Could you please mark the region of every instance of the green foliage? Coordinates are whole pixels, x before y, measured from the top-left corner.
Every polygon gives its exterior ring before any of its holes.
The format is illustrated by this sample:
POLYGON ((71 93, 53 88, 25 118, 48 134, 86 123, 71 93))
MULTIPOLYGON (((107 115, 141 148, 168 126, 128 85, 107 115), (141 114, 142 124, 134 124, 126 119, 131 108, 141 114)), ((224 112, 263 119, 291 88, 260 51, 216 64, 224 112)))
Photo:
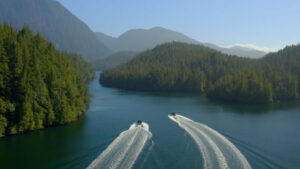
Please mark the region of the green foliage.
POLYGON ((85 82, 88 82, 92 80, 93 79, 94 79, 95 74, 91 64, 85 61, 82 57, 77 54, 75 54, 69 53, 68 55, 71 60, 73 61, 74 65, 74 66, 78 72, 81 76, 82 80, 83 78, 85 82))
POLYGON ((42 128, 49 126, 58 125, 73 121, 83 114, 87 107, 89 101, 89 97, 85 83, 93 78, 94 74, 90 65, 85 62, 79 55, 64 53, 56 50, 52 44, 48 42, 39 34, 35 35, 26 27, 20 31, 16 31, 7 25, 0 25, 0 137, 11 134, 15 134, 42 128))
POLYGON ((245 58, 223 54, 212 49, 197 45, 193 45, 175 42, 158 46, 152 50, 145 51, 127 63, 111 69, 102 72, 100 81, 103 85, 124 89, 146 91, 164 91, 187 92, 195 92, 206 95, 208 97, 228 101, 246 103, 268 103, 276 101, 291 100, 295 100, 299 99, 300 89, 300 45, 288 47, 276 53, 272 53, 261 59, 253 59, 245 58))

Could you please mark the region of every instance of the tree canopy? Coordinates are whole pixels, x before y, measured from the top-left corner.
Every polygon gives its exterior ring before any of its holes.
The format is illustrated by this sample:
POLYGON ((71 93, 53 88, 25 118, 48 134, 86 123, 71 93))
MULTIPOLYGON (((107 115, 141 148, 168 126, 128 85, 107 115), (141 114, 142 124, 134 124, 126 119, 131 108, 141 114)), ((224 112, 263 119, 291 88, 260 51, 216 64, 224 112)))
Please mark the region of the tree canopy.
POLYGON ((64 124, 76 120, 83 114, 87 107, 89 102, 89 94, 85 82, 92 79, 94 75, 90 65, 87 64, 80 56, 57 51, 52 44, 48 42, 39 34, 34 34, 28 27, 24 27, 21 31, 16 31, 8 25, 0 26, 0 137, 8 135, 20 133, 50 126, 64 124))
POLYGON ((162 44, 151 50, 148 50, 140 54, 127 63, 111 69, 102 72, 100 82, 104 85, 128 90, 151 91, 193 92, 199 93, 211 98, 227 101, 246 103, 269 103, 277 101, 290 100, 295 100, 299 99, 300 89, 299 83, 300 75, 300 45, 287 47, 279 52, 270 54, 260 59, 253 59, 227 55, 206 47, 199 45, 195 45, 176 42, 162 44))

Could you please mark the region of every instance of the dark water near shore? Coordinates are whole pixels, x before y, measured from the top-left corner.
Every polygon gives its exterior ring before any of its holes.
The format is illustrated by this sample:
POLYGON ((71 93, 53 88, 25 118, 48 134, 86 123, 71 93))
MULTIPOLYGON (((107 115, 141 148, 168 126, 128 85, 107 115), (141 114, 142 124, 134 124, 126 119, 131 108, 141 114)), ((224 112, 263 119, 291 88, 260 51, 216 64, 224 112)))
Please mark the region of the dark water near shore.
POLYGON ((76 122, 63 126, 49 128, 25 134, 0 139, 0 168, 7 169, 13 168, 36 169, 69 168, 86 168, 122 131, 127 130, 132 123, 140 118, 149 124, 152 137, 135 163, 134 168, 165 168, 169 169, 182 168, 190 169, 197 168, 202 168, 202 157, 194 140, 175 123, 168 118, 168 114, 173 110, 195 121, 208 125, 223 135, 235 145, 244 155, 253 169, 278 168, 287 168, 300 169, 300 105, 296 103, 284 103, 268 105, 243 105, 223 103, 212 101, 200 96, 188 94, 144 93, 123 91, 116 89, 102 87, 96 78, 89 86, 92 97, 90 107, 85 116, 76 122))

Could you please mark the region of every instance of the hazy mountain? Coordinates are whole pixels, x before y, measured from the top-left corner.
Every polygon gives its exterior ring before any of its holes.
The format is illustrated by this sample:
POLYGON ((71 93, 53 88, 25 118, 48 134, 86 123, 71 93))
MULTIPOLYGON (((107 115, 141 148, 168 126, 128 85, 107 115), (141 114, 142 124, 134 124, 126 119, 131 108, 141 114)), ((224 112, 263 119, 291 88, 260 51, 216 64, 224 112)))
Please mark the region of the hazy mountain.
POLYGON ((255 58, 259 58, 262 57, 267 54, 266 52, 262 51, 247 47, 238 46, 234 46, 229 48, 225 48, 217 46, 213 44, 208 43, 204 43, 203 45, 222 52, 222 53, 234 55, 245 57, 255 58))
POLYGON ((61 4, 54 0, 0 0, 0 23, 7 23, 13 27, 17 29, 22 29, 24 25, 28 26, 35 32, 40 32, 45 38, 49 40, 59 49, 71 52, 75 52, 81 54, 85 58, 89 60, 93 60, 99 58, 109 55, 112 52, 104 45, 103 45, 95 35, 89 28, 89 27, 75 16, 61 5, 61 4))
POLYGON ((133 51, 119 51, 121 52, 112 53, 114 54, 110 55, 109 56, 102 59, 95 60, 92 64, 94 69, 97 70, 104 70, 109 68, 113 68, 119 66, 121 64, 125 63, 130 60, 134 57, 140 53, 141 52, 133 51))
POLYGON ((96 35, 97 37, 100 41, 101 42, 106 45, 106 46, 112 50, 115 50, 112 48, 116 48, 114 46, 114 43, 116 43, 116 38, 113 37, 100 32, 97 32, 96 35))
POLYGON ((115 51, 144 51, 144 50, 153 48, 159 44, 162 44, 168 42, 175 41, 179 41, 189 43, 200 43, 188 37, 183 34, 170 30, 160 27, 153 27, 155 28, 147 29, 133 29, 126 32, 117 38, 113 38, 106 35, 105 37, 103 33, 96 33, 101 42, 108 46, 111 49, 115 51))
POLYGON ((209 47, 227 54, 229 54, 247 57, 255 57, 255 58, 264 56, 266 53, 262 51, 251 49, 245 47, 235 48, 237 47, 231 48, 226 48, 220 47, 216 45, 208 43, 203 43, 193 39, 181 33, 170 30, 160 27, 155 27, 150 29, 136 29, 130 30, 126 32, 117 38, 112 37, 101 33, 96 33, 99 40, 111 49, 115 51, 143 51, 147 49, 151 49, 160 44, 173 41, 183 42, 193 44, 201 44, 207 47, 209 47))

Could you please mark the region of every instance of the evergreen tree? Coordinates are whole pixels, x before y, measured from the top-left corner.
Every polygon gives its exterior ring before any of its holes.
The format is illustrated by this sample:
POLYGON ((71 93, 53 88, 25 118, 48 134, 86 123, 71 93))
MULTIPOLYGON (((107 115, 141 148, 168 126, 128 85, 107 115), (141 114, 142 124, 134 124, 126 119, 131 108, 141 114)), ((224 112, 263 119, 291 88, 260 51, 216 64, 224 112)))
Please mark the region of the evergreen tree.
POLYGON ((91 66, 78 55, 61 52, 56 50, 52 44, 48 42, 39 34, 34 35, 28 27, 24 27, 21 31, 16 31, 7 25, 0 25, 0 137, 12 134, 22 133, 27 131, 31 131, 49 126, 64 124, 78 119, 85 111, 89 102, 89 97, 85 83, 95 77, 91 66))
POLYGON ((260 59, 253 59, 245 58, 223 54, 212 49, 199 45, 194 45, 176 42, 162 44, 151 50, 146 51, 140 54, 127 63, 111 69, 106 70, 102 72, 100 81, 103 85, 130 90, 153 91, 197 92, 211 98, 227 101, 247 103, 268 103, 276 101, 293 100, 299 99, 300 89, 299 81, 300 75, 300 45, 287 47, 279 52, 270 54, 260 59))

